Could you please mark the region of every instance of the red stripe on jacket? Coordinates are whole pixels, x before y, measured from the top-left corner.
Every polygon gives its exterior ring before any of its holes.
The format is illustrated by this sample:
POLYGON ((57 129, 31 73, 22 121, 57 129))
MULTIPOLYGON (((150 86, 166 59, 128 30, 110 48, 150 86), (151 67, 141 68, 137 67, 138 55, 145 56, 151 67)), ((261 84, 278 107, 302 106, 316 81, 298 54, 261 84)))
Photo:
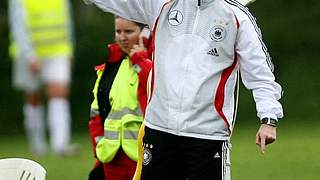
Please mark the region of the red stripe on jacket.
POLYGON ((229 133, 231 133, 230 125, 227 118, 224 113, 223 111, 223 107, 225 98, 225 92, 226 84, 237 63, 237 58, 235 57, 233 64, 229 67, 224 70, 221 75, 220 81, 218 85, 217 91, 215 97, 214 105, 218 113, 224 121, 228 129, 229 133))

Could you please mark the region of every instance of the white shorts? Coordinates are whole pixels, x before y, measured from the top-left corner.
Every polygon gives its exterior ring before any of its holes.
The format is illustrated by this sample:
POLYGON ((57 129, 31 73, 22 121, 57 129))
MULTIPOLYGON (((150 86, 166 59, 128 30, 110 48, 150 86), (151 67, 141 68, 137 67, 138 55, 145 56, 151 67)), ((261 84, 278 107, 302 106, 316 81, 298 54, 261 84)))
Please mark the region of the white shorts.
POLYGON ((71 77, 71 65, 70 58, 66 57, 52 57, 50 58, 46 58, 41 60, 41 69, 39 73, 35 74, 30 70, 29 62, 25 59, 16 59, 13 64, 13 73, 14 71, 13 78, 14 86, 19 89, 28 92, 38 91, 43 84, 54 83, 69 84, 71 77))

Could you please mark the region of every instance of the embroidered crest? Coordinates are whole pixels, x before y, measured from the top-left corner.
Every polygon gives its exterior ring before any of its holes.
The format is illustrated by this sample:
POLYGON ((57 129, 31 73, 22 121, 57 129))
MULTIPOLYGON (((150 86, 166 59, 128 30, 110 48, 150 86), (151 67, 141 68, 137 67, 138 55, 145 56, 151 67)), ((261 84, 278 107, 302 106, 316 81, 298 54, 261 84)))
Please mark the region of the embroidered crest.
POLYGON ((210 34, 210 38, 215 41, 218 42, 220 42, 224 40, 226 36, 226 28, 224 26, 220 25, 215 25, 212 29, 211 27, 210 34))
POLYGON ((143 158, 143 165, 147 165, 151 162, 152 158, 152 155, 150 150, 146 147, 144 147, 143 158))

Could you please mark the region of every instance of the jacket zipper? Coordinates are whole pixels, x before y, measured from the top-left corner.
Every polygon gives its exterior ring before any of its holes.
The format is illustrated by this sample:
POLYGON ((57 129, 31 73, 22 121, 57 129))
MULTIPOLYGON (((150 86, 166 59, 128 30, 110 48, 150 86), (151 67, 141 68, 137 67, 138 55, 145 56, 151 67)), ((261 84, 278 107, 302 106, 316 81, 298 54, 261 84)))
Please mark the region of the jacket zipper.
MULTIPOLYGON (((196 16, 193 27, 192 32, 193 35, 196 31, 198 25, 200 10, 201 0, 198 0, 196 15, 196 16)), ((176 132, 179 136, 180 132, 180 124, 181 124, 178 119, 177 123, 177 127, 176 132)), ((180 91, 180 101, 183 97, 183 91, 180 91)), ((188 64, 185 64, 184 68, 187 72, 188 68, 188 64)), ((180 103, 179 111, 181 112, 181 108, 182 104, 180 103)))
MULTIPOLYGON (((201 0, 198 0, 197 7, 196 17, 195 20, 192 31, 192 34, 194 34, 196 30, 198 24, 199 18, 199 14, 200 10, 201 0)), ((176 132, 178 134, 180 134, 180 123, 178 119, 177 123, 177 127, 176 132)), ((181 97, 183 96, 183 92, 181 90, 180 93, 180 99, 182 99, 181 97)), ((181 106, 182 106, 180 102, 180 106, 179 109, 181 113, 181 106)), ((184 68, 187 69, 187 65, 186 64, 184 68)))
POLYGON ((201 0, 198 0, 198 6, 197 7, 196 16, 193 28, 192 33, 193 35, 195 33, 197 25, 198 25, 200 10, 201 0))

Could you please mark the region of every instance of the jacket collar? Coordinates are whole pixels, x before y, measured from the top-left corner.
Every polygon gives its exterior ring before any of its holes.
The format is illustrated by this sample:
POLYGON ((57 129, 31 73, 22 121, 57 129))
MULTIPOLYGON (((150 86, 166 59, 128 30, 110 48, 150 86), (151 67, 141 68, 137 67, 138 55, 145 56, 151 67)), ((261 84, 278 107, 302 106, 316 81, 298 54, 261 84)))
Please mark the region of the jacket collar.
POLYGON ((215 1, 216 0, 187 0, 190 2, 194 5, 199 6, 200 5, 201 6, 205 6, 215 1))
POLYGON ((125 53, 123 52, 118 44, 109 44, 108 47, 108 53, 107 62, 113 63, 117 62, 121 60, 125 57, 125 53))
MULTIPOLYGON (((106 61, 108 63, 115 63, 122 60, 123 58, 124 60, 125 54, 124 52, 123 52, 118 44, 114 43, 115 44, 108 44, 107 48, 108 54, 106 61)), ((106 63, 102 64, 97 66, 95 66, 95 70, 97 71, 104 70, 106 65, 106 63)))

